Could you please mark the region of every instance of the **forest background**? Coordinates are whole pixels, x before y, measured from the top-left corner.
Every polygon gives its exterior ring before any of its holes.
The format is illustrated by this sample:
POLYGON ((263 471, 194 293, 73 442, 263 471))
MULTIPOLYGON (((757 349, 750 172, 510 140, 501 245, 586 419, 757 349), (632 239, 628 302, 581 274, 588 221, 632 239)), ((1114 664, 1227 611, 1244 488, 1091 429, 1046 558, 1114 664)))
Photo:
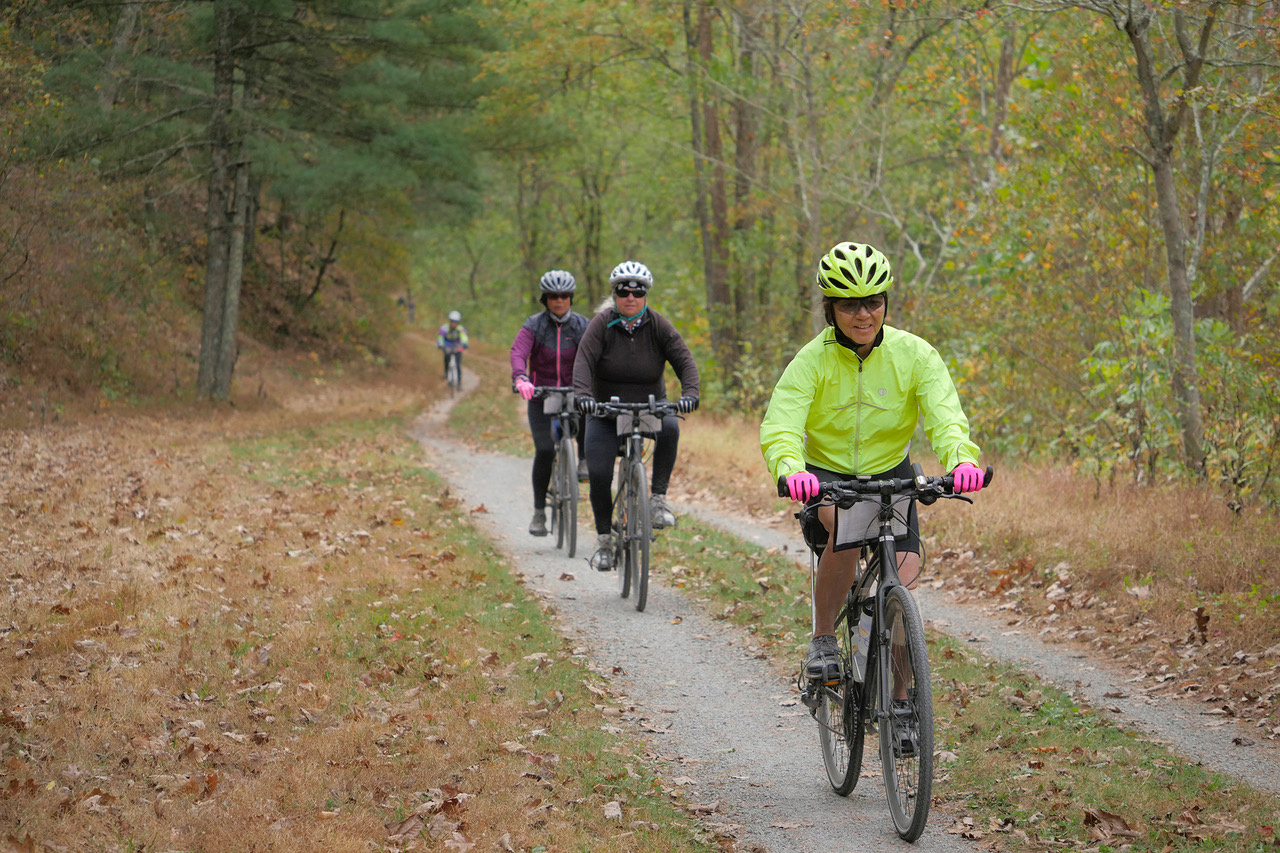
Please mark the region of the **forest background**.
POLYGON ((709 410, 758 415, 784 364, 815 330, 814 263, 833 242, 850 239, 881 246, 897 269, 888 321, 927 337, 947 359, 983 450, 994 456, 1066 463, 1102 484, 1121 476, 1144 483, 1206 476, 1236 508, 1269 508, 1280 491, 1280 400, 1276 343, 1278 9, 1275 3, 1020 2, 549 2, 209 0, 16 0, 1 13, 0 340, 0 416, 8 426, 50 420, 87 400, 95 408, 178 398, 227 399, 254 389, 236 359, 257 346, 322 362, 385 360, 411 297, 423 326, 458 308, 474 338, 503 346, 536 303, 536 278, 549 267, 573 271, 584 311, 605 296, 608 269, 628 258, 654 270, 653 307, 675 320, 699 356, 709 410))

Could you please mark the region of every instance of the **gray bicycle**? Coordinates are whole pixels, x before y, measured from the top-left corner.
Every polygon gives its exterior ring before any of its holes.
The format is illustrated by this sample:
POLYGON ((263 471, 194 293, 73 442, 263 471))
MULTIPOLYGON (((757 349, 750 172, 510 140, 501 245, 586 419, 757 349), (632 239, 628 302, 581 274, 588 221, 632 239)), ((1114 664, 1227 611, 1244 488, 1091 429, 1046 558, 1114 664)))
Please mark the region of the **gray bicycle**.
MULTIPOLYGON (((934 724, 930 674, 923 623, 915 600, 899 579, 894 523, 905 524, 903 507, 911 498, 926 506, 940 499, 973 500, 953 492, 953 476, 926 477, 917 463, 914 478, 866 479, 822 483, 817 499, 796 514, 811 551, 811 577, 816 578, 816 562, 826 544, 818 538, 826 532, 816 518, 820 505, 848 509, 858 502, 876 501, 876 539, 861 547, 858 574, 835 624, 841 664, 839 678, 825 682, 799 677, 800 697, 818 723, 820 742, 828 780, 837 794, 847 797, 859 780, 866 732, 878 732, 883 778, 890 812, 898 836, 912 843, 924 832, 929 813, 933 772, 934 724)), ((786 497, 785 480, 779 480, 779 495, 786 497)), ((984 480, 989 485, 994 474, 988 466, 984 480)))
POLYGON ((645 464, 645 441, 654 439, 661 430, 663 418, 669 414, 679 414, 676 405, 666 401, 658 401, 651 394, 647 403, 623 403, 614 398, 606 403, 598 403, 595 413, 598 417, 612 417, 616 419, 617 434, 623 443, 616 476, 617 489, 614 501, 613 528, 620 595, 629 598, 634 586, 636 611, 643 611, 647 603, 650 565, 650 544, 652 535, 649 482, 645 464))
POLYGON ((574 396, 572 387, 536 386, 535 397, 543 399, 543 412, 554 416, 551 424, 556 450, 547 495, 547 506, 549 510, 550 529, 556 535, 556 548, 565 547, 570 558, 575 557, 577 540, 577 512, 579 497, 577 439, 579 418, 574 407, 574 396))

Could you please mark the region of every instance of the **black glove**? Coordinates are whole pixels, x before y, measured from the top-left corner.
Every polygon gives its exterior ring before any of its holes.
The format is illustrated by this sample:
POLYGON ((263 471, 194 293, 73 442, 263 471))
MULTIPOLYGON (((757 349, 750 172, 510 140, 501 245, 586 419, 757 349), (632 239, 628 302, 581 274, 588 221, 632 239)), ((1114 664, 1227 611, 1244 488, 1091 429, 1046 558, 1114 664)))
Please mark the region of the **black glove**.
POLYGON ((595 413, 597 406, 596 401, 590 397, 582 396, 577 396, 575 400, 577 411, 585 415, 591 415, 595 413))
POLYGON ((700 398, 691 396, 681 396, 678 400, 676 404, 677 409, 680 413, 685 414, 695 411, 698 407, 700 398))

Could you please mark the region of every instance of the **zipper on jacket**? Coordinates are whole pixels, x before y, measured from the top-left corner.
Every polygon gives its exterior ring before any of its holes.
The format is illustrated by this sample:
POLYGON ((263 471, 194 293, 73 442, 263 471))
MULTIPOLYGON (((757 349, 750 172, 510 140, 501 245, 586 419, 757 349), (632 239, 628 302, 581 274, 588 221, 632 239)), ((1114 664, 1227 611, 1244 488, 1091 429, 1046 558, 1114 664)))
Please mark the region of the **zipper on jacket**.
POLYGON ((855 475, 860 469, 860 453, 861 441, 860 437, 862 421, 864 366, 864 360, 855 352, 855 356, 858 360, 857 398, 855 408, 855 443, 853 457, 855 475))

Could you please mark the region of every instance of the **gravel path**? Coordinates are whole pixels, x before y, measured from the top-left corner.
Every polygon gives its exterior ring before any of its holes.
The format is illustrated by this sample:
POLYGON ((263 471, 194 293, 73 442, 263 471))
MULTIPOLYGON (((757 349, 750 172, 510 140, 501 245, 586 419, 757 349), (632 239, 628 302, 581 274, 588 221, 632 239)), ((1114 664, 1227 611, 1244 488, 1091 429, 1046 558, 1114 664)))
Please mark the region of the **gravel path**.
MULTIPOLYGON (((703 820, 731 828, 743 850, 814 852, 841 849, 909 848, 934 853, 973 852, 978 846, 946 831, 954 819, 935 808, 924 836, 914 846, 903 843, 893 831, 872 749, 858 787, 849 798, 836 797, 825 780, 814 723, 796 700, 792 684, 768 666, 747 635, 706 616, 680 592, 653 578, 645 613, 636 613, 632 600, 619 598, 615 574, 591 571, 586 561, 594 541, 587 502, 580 504, 579 557, 570 561, 550 537, 534 538, 525 533, 531 511, 528 459, 478 452, 443 438, 439 426, 447 401, 416 420, 409 433, 428 450, 428 462, 471 507, 485 507, 471 517, 507 553, 529 587, 550 604, 568 638, 585 648, 598 670, 615 673, 614 688, 626 694, 630 719, 655 754, 671 764, 667 782, 687 784, 688 800, 711 809, 703 820)), ((1144 703, 1144 697, 1102 698, 1105 693, 1130 693, 1121 676, 1107 674, 1083 660, 1045 647, 1028 637, 1004 631, 991 618, 932 593, 920 595, 922 611, 935 626, 976 642, 987 655, 1027 663, 1035 672, 1103 707, 1119 707, 1117 717, 1177 746, 1179 750, 1213 768, 1244 778, 1265 789, 1280 793, 1280 764, 1273 749, 1232 746, 1233 727, 1207 728, 1198 708, 1144 703)), ((708 511, 678 507, 747 540, 800 553, 798 538, 750 521, 708 511)))

